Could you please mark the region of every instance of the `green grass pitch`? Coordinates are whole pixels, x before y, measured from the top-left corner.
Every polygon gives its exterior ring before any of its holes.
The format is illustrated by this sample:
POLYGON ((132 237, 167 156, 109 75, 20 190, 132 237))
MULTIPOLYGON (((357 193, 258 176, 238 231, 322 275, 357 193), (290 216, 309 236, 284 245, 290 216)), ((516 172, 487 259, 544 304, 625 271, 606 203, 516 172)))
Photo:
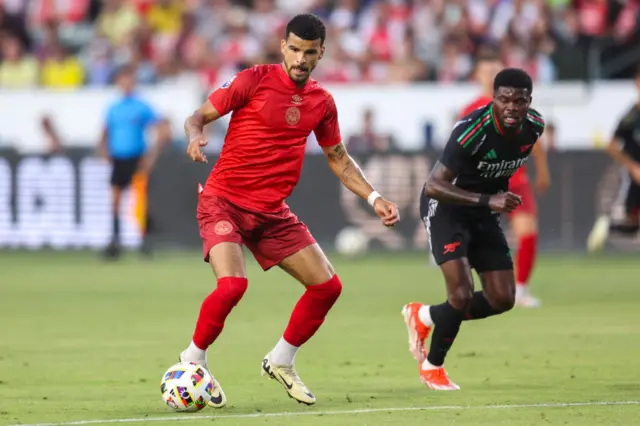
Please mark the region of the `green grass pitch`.
POLYGON ((515 310, 503 316, 464 324, 447 361, 448 373, 462 388, 461 392, 439 393, 427 390, 418 380, 417 365, 410 356, 400 310, 409 301, 442 302, 445 292, 439 270, 430 266, 425 254, 372 255, 358 261, 331 256, 344 284, 343 294, 318 334, 298 353, 297 370, 319 399, 314 407, 305 407, 288 398, 280 385, 259 376, 260 361, 281 335, 293 306, 303 289, 281 271, 261 272, 251 260, 248 265, 249 289, 240 305, 231 313, 224 332, 208 354, 212 370, 226 391, 230 406, 218 411, 208 408, 196 414, 173 414, 163 405, 159 388, 160 377, 190 340, 201 301, 214 287, 214 277, 198 253, 161 253, 147 263, 130 254, 120 263, 104 264, 94 254, 2 252, 0 262, 0 424, 101 424, 100 420, 130 419, 116 424, 173 424, 182 417, 185 425, 503 425, 640 425, 640 313, 640 261, 637 256, 588 258, 543 256, 534 275, 535 290, 545 304, 540 310, 515 310))

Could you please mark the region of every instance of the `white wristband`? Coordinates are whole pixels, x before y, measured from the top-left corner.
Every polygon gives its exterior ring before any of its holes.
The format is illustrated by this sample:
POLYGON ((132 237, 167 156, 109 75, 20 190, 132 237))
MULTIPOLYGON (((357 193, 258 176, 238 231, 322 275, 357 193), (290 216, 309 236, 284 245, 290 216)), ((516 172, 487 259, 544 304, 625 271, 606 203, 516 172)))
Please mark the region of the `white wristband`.
POLYGON ((374 190, 368 197, 367 201, 373 208, 374 204, 374 203, 377 198, 381 198, 381 196, 378 192, 374 190))

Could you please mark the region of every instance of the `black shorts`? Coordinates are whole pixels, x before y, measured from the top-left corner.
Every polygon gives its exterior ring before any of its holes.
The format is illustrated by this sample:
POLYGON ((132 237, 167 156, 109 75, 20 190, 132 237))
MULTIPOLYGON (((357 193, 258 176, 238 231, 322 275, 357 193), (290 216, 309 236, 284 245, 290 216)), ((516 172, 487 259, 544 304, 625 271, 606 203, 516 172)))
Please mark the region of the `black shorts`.
POLYGON ((112 159, 112 173, 110 182, 112 186, 123 188, 125 188, 129 186, 140 165, 141 157, 134 157, 136 158, 122 159, 112 159))
POLYGON ((629 175, 629 180, 628 187, 626 191, 625 202, 625 210, 628 215, 640 214, 640 185, 633 181, 629 175))
POLYGON ((500 216, 485 208, 471 207, 440 203, 435 200, 431 200, 422 194, 420 201, 420 214, 427 229, 431 250, 438 265, 451 260, 467 257, 472 268, 479 272, 506 270, 513 270, 513 264, 508 244, 500 224, 500 216))

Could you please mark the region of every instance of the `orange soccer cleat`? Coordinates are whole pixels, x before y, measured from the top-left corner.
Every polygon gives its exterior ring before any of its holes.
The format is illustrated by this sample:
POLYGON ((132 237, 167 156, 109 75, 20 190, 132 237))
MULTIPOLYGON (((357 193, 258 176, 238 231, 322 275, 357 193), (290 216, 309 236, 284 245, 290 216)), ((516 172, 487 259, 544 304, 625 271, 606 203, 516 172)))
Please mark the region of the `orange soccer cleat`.
POLYGON ((420 372, 420 378, 423 383, 433 390, 455 391, 461 389, 458 385, 451 381, 443 367, 439 367, 430 369, 423 369, 421 364, 419 368, 420 372))
POLYGON ((427 358, 427 351, 425 343, 433 327, 433 324, 425 325, 421 320, 419 316, 419 311, 423 304, 415 302, 411 302, 403 307, 402 312, 407 328, 409 339, 409 347, 410 351, 416 360, 421 363, 427 358))

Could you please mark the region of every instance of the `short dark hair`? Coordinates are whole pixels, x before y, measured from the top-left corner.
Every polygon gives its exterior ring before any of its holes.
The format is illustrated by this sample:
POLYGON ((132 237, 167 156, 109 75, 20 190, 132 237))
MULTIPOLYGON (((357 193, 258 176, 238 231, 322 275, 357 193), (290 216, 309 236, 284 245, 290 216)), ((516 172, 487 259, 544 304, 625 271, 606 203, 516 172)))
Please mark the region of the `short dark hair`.
POLYGON ((530 75, 522 69, 516 68, 506 68, 499 72, 494 79, 494 91, 498 90, 499 87, 511 87, 521 89, 526 89, 530 93, 532 92, 533 84, 530 75))
POLYGON ((306 13, 302 14, 299 14, 293 17, 286 26, 285 35, 286 40, 291 32, 292 33, 304 40, 310 41, 320 39, 322 44, 324 43, 326 36, 326 27, 319 17, 310 13, 306 13))
POLYGON ((116 80, 123 76, 135 76, 136 74, 136 68, 134 65, 130 64, 125 64, 120 67, 115 71, 114 75, 114 79, 116 80))

